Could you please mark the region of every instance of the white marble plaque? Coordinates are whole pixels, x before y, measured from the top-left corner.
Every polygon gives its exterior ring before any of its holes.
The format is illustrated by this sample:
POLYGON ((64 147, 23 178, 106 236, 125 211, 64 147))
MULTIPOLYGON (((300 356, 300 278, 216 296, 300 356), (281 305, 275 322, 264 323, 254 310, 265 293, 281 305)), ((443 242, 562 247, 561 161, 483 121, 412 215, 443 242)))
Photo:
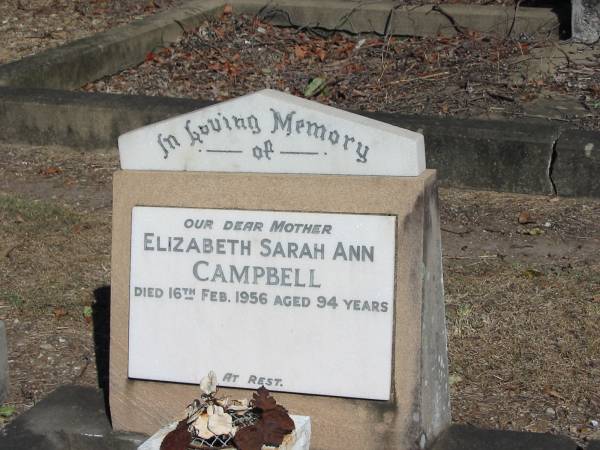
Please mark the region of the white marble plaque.
POLYGON ((132 213, 129 354, 129 378, 196 383, 210 370, 216 371, 221 386, 257 389, 261 384, 274 391, 315 394, 384 400, 389 399, 391 386, 395 259, 396 216, 152 207, 134 207, 132 213))
POLYGON ((417 176, 425 170, 424 140, 421 134, 274 90, 265 90, 221 103, 137 129, 119 137, 121 168, 131 170, 155 170, 290 173, 417 176))

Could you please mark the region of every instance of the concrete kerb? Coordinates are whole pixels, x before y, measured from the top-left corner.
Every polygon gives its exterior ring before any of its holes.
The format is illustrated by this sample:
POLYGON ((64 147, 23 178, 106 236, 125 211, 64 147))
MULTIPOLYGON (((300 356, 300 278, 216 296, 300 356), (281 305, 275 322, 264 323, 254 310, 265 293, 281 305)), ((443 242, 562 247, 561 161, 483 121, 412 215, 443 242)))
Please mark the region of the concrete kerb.
POLYGON ((600 197, 600 133, 582 130, 566 130, 557 141, 553 161, 551 175, 557 191, 566 196, 600 197))
POLYGON ((260 16, 269 19, 274 25, 320 28, 328 30, 338 30, 354 33, 375 33, 383 35, 434 36, 439 34, 451 36, 468 30, 498 35, 504 37, 510 32, 516 36, 523 34, 531 36, 535 35, 557 40, 559 36, 559 19, 550 8, 536 8, 528 7, 520 8, 515 12, 514 7, 448 4, 441 6, 428 5, 420 6, 403 6, 391 1, 377 1, 369 3, 349 1, 323 0, 278 0, 265 7, 263 0, 244 0, 232 2, 237 11, 253 14, 260 10, 260 16))
MULTIPOLYGON (((439 168, 442 181, 455 186, 541 194, 555 194, 552 175, 561 180, 559 194, 563 191, 568 195, 596 195, 597 189, 581 183, 575 188, 561 178, 561 171, 587 164, 578 162, 581 152, 575 152, 568 165, 553 166, 556 154, 556 145, 561 128, 547 122, 537 125, 533 134, 529 124, 520 122, 442 119, 391 114, 369 114, 377 119, 410 129, 424 131, 428 144, 428 167, 439 168)), ((0 88, 0 141, 33 144, 57 144, 83 148, 113 147, 119 134, 139 126, 201 107, 207 103, 189 100, 106 95, 44 90, 0 88)), ((137 22, 59 47, 0 67, 0 86, 65 89, 77 88, 90 81, 139 63, 149 51, 175 40, 186 30, 197 26, 210 15, 221 14, 226 0, 191 0, 179 7, 137 22)), ((261 15, 283 25, 311 26, 359 32, 374 32, 382 34, 404 34, 455 33, 460 29, 476 28, 473 24, 478 20, 485 32, 506 33, 513 19, 507 8, 444 5, 442 10, 433 11, 432 7, 400 8, 389 2, 383 1, 367 4, 337 0, 324 1, 306 0, 299 6, 290 0, 281 0, 265 5, 264 0, 233 0, 234 11, 261 15)), ((513 29, 514 33, 529 32, 558 33, 558 19, 549 10, 540 8, 519 8, 513 29)))
POLYGON ((221 9, 224 2, 220 0, 211 0, 204 2, 196 0, 186 2, 180 6, 121 27, 116 28, 82 39, 0 66, 0 86, 31 87, 62 89, 78 89, 86 83, 114 73, 142 62, 149 51, 176 41, 186 30, 190 30, 198 26, 208 17, 221 9))
MULTIPOLYGON (((514 34, 541 35, 558 39, 559 20, 549 8, 517 8, 516 17, 514 8, 471 5, 445 5, 441 7, 400 7, 392 1, 386 0, 371 3, 337 0, 305 0, 301 2, 293 0, 281 0, 267 3, 263 0, 230 0, 235 11, 252 14, 259 14, 276 24, 341 30, 351 32, 424 36, 442 34, 451 35, 463 30, 472 30, 505 36, 511 28, 514 34)), ((208 17, 220 14, 227 0, 190 0, 180 6, 130 24, 113 29, 0 66, 0 86, 64 89, 76 89, 89 82, 142 62, 149 51, 168 44, 178 39, 184 31, 195 27, 208 17)))
POLYGON ((198 100, 104 94, 94 94, 57 90, 9 88, 0 88, 0 141, 8 143, 19 143, 35 145, 62 145, 73 148, 90 149, 115 148, 119 134, 162 119, 194 110, 210 104, 198 100))
MULTIPOLYGON (((92 387, 71 385, 60 387, 0 431, 0 449, 21 450, 135 450, 147 436, 137 434, 112 431, 104 408, 102 392, 92 387)), ((565 436, 538 433, 495 430, 486 430, 466 425, 453 424, 432 443, 430 450, 581 450, 574 441, 565 436)), ((600 450, 600 441, 592 441, 587 445, 586 450, 600 450)))
POLYGON ((508 450, 582 450, 575 442, 566 436, 554 435, 547 433, 539 433, 481 429, 468 425, 453 424, 441 434, 429 450, 508 450))
MULTIPOLYGON (((438 169, 441 182, 450 186, 534 194, 555 194, 555 186, 559 196, 600 196, 597 177, 591 175, 597 168, 597 150, 600 146, 600 132, 566 132, 551 122, 537 122, 533 124, 527 121, 471 120, 386 113, 358 113, 398 126, 421 132, 425 135, 428 167, 438 169), (589 170, 590 176, 582 178, 576 174, 580 170, 589 170), (573 136, 584 136, 577 141, 573 136)), ((36 89, 0 88, 0 142, 42 145, 55 144, 84 149, 115 148, 118 136, 132 129, 206 106, 211 103, 188 99, 102 94, 36 89)))
POLYGON ((19 416, 0 431, 0 448, 14 450, 135 450, 148 437, 142 434, 118 432, 113 431, 107 415, 102 392, 89 386, 64 385, 58 388, 30 409, 19 416))

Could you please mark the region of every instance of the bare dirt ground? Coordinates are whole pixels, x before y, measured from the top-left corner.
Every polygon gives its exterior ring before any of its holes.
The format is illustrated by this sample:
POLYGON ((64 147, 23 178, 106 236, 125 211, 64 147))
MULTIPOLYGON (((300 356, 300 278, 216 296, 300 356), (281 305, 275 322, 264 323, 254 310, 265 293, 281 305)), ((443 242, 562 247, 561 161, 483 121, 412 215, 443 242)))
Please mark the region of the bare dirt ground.
MULTIPOLYGON (((600 377, 600 240, 600 201, 444 189, 440 190, 453 420, 485 427, 570 434, 580 442, 600 436, 600 430, 591 426, 591 420, 600 420, 598 384, 600 377)), ((106 379, 106 347, 108 340, 108 287, 110 278, 111 173, 118 168, 116 152, 80 152, 63 148, 5 146, 0 146, 0 318, 6 321, 8 331, 11 389, 7 404, 21 413, 61 383, 79 383, 104 386, 106 379)))
POLYGON ((545 40, 534 41, 525 36, 495 37, 465 30, 454 37, 413 38, 388 36, 376 37, 274 27, 256 17, 231 14, 225 11, 222 17, 205 22, 199 29, 187 34, 176 44, 149 54, 143 64, 84 86, 86 91, 196 98, 219 101, 266 88, 273 88, 351 110, 386 111, 445 116, 493 118, 550 117, 566 126, 600 130, 600 46, 573 45, 562 47, 545 40))
POLYGON ((176 0, 1 0, 0 5, 0 34, 3 44, 0 48, 0 65, 41 51, 45 49, 58 46, 70 41, 89 36, 95 33, 142 18, 180 2, 176 0))

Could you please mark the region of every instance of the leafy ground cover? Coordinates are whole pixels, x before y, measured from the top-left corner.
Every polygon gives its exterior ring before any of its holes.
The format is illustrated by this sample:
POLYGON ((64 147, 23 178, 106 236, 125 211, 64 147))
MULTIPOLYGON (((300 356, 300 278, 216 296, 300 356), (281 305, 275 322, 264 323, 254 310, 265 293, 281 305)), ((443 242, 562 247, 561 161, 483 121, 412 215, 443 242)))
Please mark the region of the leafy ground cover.
MULTIPOLYGON (((85 37, 112 27, 124 24, 176 5, 181 4, 184 0, 3 0, 0 4, 0 35, 6 44, 0 48, 0 64, 15 60, 70 41, 85 37)), ((415 5, 431 3, 467 3, 496 5, 501 4, 514 4, 514 0, 398 0, 396 4, 406 4, 415 5)), ((539 0, 527 0, 534 3, 539 0)))
MULTIPOLYGON (((591 424, 600 419, 600 400, 597 387, 600 371, 600 234, 596 221, 600 215, 600 201, 444 189, 440 190, 444 273, 449 341, 452 408, 453 420, 485 427, 570 434, 580 442, 600 436, 600 430, 591 424)), ((64 148, 0 146, 0 318, 7 323, 11 390, 6 406, 22 413, 59 384, 76 383, 106 386, 110 268, 111 174, 119 166, 115 152, 80 152, 64 148)))
POLYGON ((465 30, 454 37, 437 36, 424 38, 385 36, 356 36, 312 30, 274 27, 256 17, 232 14, 227 8, 221 17, 208 21, 173 45, 150 52, 143 64, 82 87, 87 91, 197 98, 220 101, 265 88, 273 88, 351 110, 386 111, 458 117, 538 117, 537 109, 545 103, 564 104, 559 115, 549 115, 567 126, 600 129, 600 47, 573 46, 571 56, 559 47, 555 52, 562 59, 553 70, 537 72, 532 77, 525 73, 529 64, 548 59, 547 53, 558 45, 544 40, 534 41, 527 37, 496 37, 465 30))
POLYGON ((12 61, 70 41, 85 37, 101 31, 139 19, 181 2, 177 0, 13 0, 1 0, 0 5, 0 35, 4 43, 0 48, 0 64, 12 61))

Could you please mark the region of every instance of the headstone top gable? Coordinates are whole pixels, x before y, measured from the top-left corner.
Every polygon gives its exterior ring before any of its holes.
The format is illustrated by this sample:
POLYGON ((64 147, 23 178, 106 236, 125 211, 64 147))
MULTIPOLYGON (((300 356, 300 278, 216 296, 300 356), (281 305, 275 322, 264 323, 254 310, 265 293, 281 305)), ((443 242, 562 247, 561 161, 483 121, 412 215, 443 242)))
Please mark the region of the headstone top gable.
POLYGON ((122 169, 134 170, 189 171, 363 175, 420 176, 425 169, 424 135, 281 92, 267 89, 146 126, 129 132, 119 137, 119 149, 122 169))

